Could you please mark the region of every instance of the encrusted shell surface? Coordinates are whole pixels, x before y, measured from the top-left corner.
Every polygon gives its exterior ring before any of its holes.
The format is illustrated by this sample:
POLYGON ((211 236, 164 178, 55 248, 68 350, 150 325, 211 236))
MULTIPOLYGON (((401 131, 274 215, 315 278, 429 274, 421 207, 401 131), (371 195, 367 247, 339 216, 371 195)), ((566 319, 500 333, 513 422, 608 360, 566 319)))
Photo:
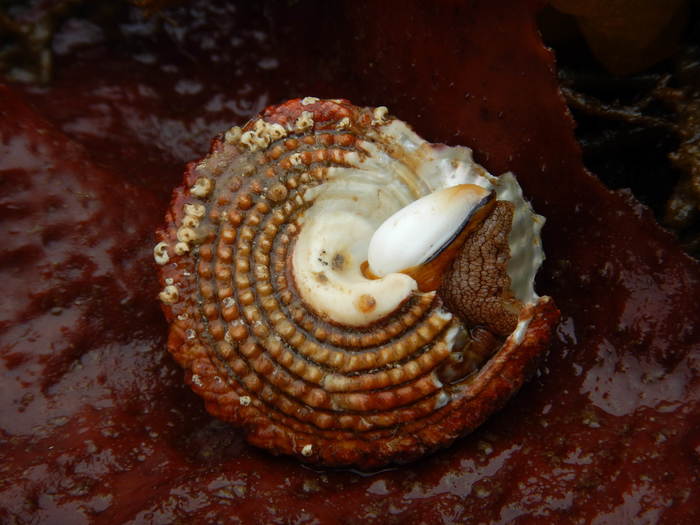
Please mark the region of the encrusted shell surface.
POLYGON ((244 429, 250 442, 276 453, 292 454, 307 462, 368 468, 409 460, 443 446, 479 425, 518 389, 545 348, 558 312, 551 299, 534 294, 533 279, 543 258, 538 235, 544 219, 532 213, 512 175, 493 177, 471 160, 470 149, 428 144, 383 108, 359 108, 344 100, 320 100, 309 96, 266 109, 261 116, 215 140, 209 156, 188 166, 183 187, 176 189, 155 252, 163 288, 160 298, 171 327, 167 347, 187 372, 188 381, 213 414, 244 429), (360 272, 372 234, 384 220, 411 202, 434 191, 460 184, 476 184, 496 194, 498 209, 468 235, 453 267, 447 272, 438 291, 420 292, 412 278, 400 272, 370 280, 360 272))

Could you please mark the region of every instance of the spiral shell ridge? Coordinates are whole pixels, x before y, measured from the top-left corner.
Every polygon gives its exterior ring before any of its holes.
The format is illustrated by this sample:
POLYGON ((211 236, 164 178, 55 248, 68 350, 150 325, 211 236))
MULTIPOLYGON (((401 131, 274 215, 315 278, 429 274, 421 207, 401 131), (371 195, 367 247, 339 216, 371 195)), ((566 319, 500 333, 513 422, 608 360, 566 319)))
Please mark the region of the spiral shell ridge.
POLYGON ((389 462, 406 461, 443 446, 478 425, 521 385, 528 369, 542 351, 558 314, 550 298, 536 296, 531 283, 543 257, 539 243, 540 219, 531 212, 514 180, 494 178, 477 165, 461 162, 470 155, 468 148, 438 148, 423 141, 405 124, 387 115, 386 108, 359 108, 344 100, 321 100, 310 97, 271 107, 242 128, 233 128, 214 141, 209 156, 188 166, 183 186, 176 190, 155 253, 163 287, 160 298, 171 327, 167 347, 187 372, 188 381, 213 414, 244 429, 250 442, 276 453, 293 454, 306 461, 328 465, 354 465, 369 469, 389 462), (405 274, 368 282, 358 271, 369 238, 363 234, 334 234, 333 220, 354 225, 349 231, 370 233, 387 217, 410 202, 437 189, 476 181, 492 185, 496 194, 516 193, 515 238, 526 248, 514 250, 520 258, 510 270, 522 307, 517 316, 517 328, 499 343, 496 353, 481 349, 469 328, 449 309, 437 291, 420 292, 405 274), (461 360, 472 360, 464 377, 442 373, 457 349, 461 360))

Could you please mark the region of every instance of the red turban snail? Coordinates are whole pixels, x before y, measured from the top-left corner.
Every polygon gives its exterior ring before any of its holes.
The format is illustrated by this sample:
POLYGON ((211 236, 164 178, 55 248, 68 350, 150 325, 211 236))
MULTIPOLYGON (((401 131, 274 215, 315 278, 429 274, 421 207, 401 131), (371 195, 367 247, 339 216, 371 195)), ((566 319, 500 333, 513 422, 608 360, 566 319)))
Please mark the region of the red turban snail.
POLYGON ((544 257, 538 233, 545 219, 533 213, 512 173, 494 177, 472 161, 469 148, 428 144, 384 108, 359 108, 344 100, 320 100, 309 96, 269 108, 242 128, 235 127, 214 141, 209 156, 187 168, 184 185, 176 190, 154 253, 163 286, 160 296, 170 327, 168 349, 187 371, 188 381, 214 415, 242 428, 250 442, 276 453, 292 454, 311 463, 369 468, 410 460, 446 445, 478 426, 520 387, 546 345, 559 313, 550 298, 536 296, 533 279, 544 257))

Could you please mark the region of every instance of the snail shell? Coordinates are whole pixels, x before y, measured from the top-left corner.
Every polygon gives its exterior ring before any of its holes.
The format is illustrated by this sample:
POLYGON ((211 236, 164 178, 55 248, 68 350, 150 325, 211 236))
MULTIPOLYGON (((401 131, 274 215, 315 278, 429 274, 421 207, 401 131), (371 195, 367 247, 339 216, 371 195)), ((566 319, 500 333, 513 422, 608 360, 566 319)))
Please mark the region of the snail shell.
POLYGON ((544 221, 532 212, 512 174, 494 177, 472 161, 469 148, 428 144, 384 108, 359 108, 344 100, 321 100, 309 96, 269 108, 242 128, 235 127, 214 140, 209 156, 188 166, 183 186, 176 189, 154 252, 163 287, 160 296, 170 327, 168 349, 187 372, 187 380, 211 413, 242 428, 250 442, 276 453, 293 454, 307 462, 368 468, 412 459, 443 446, 478 426, 519 388, 545 346, 558 313, 551 299, 534 293, 534 278, 543 256, 538 233, 544 221))

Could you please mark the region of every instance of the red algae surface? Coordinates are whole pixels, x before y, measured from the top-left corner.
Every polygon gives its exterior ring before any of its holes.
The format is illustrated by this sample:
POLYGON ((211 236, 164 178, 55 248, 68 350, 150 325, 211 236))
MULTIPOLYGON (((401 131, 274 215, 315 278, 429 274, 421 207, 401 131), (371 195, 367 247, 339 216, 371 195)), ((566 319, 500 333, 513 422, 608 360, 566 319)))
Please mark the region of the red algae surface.
POLYGON ((127 9, 108 27, 66 22, 55 38, 56 74, 50 86, 0 86, 0 276, 5 287, 0 302, 0 521, 6 523, 652 523, 694 524, 700 522, 700 343, 697 302, 700 295, 700 270, 629 194, 607 190, 583 168, 571 120, 557 88, 553 57, 540 43, 533 19, 539 2, 284 2, 239 3, 195 1, 167 13, 167 24, 127 9), (304 95, 347 98, 360 105, 385 105, 430 141, 472 146, 477 160, 493 172, 514 171, 536 210, 548 219, 542 237, 548 259, 538 277, 538 292, 554 297, 563 315, 554 343, 534 376, 501 412, 447 450, 407 465, 371 473, 307 468, 291 458, 274 457, 245 444, 236 430, 208 415, 165 349, 167 328, 157 302, 158 287, 152 256, 153 236, 187 162, 204 154, 213 135, 278 101, 304 95))

